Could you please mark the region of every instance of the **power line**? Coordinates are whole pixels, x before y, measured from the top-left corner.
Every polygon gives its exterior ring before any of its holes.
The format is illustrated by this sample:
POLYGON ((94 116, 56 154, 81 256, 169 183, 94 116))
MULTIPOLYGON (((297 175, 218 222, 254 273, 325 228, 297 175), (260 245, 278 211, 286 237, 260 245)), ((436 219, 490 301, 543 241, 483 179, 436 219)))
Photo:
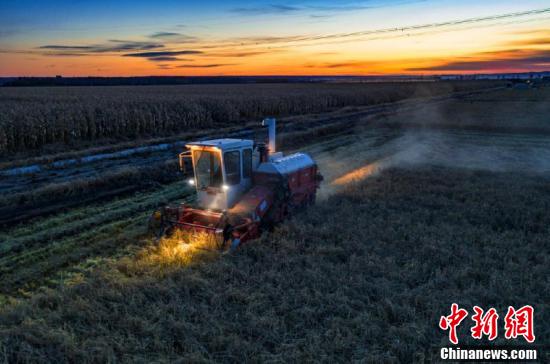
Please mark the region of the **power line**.
POLYGON ((535 15, 550 13, 550 8, 543 9, 540 9, 511 13, 495 15, 483 17, 470 18, 443 22, 416 25, 401 27, 388 28, 373 30, 369 30, 347 33, 342 33, 311 37, 305 37, 295 41, 308 40, 321 40, 335 38, 339 38, 363 36, 387 33, 413 31, 438 28, 450 26, 457 26, 477 23, 491 21, 535 15))
MULTIPOLYGON (((276 39, 272 41, 250 41, 236 42, 232 45, 239 46, 257 46, 281 43, 292 44, 304 42, 310 42, 334 39, 350 38, 383 34, 399 33, 412 32, 424 30, 433 30, 441 28, 476 24, 491 21, 496 21, 543 14, 550 13, 550 8, 536 9, 527 11, 510 13, 487 16, 453 20, 442 22, 422 24, 400 27, 387 28, 346 33, 340 33, 314 36, 290 37, 284 40, 276 39)), ((230 46, 232 44, 226 44, 220 47, 230 46)))

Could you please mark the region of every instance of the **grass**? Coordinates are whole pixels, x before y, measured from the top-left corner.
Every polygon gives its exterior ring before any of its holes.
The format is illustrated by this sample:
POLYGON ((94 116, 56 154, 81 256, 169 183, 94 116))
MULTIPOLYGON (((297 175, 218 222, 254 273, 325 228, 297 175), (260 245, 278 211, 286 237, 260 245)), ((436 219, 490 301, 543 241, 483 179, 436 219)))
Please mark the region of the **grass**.
MULTIPOLYGON (((508 305, 532 304, 535 309, 535 331, 538 343, 549 342, 548 274, 549 256, 547 240, 550 230, 548 179, 536 176, 429 167, 418 169, 390 169, 363 182, 344 185, 334 194, 257 241, 245 246, 236 255, 221 257, 203 250, 183 251, 172 241, 164 241, 158 248, 152 243, 135 256, 111 260, 72 285, 43 292, 22 303, 4 308, 0 315, 0 353, 6 361, 95 362, 122 361, 243 362, 334 361, 397 362, 420 361, 436 352, 433 346, 447 344, 446 334, 437 328, 439 316, 447 313, 453 301, 471 310, 472 306, 495 307, 502 313, 508 305), (337 223, 326 222, 338 215, 337 223)), ((459 339, 466 340, 469 324, 459 328, 459 339)))

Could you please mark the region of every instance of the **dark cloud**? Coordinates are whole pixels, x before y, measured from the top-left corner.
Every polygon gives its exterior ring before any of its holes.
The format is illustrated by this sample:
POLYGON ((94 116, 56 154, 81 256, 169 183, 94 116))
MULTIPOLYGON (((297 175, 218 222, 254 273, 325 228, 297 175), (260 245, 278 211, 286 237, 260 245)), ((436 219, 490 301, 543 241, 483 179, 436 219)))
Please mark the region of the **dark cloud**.
POLYGON ((230 9, 231 12, 238 13, 244 15, 279 14, 283 14, 302 12, 315 12, 309 17, 316 18, 321 18, 328 17, 331 15, 314 13, 333 13, 346 12, 385 7, 399 5, 414 3, 424 2, 427 0, 394 0, 392 1, 379 2, 373 4, 369 1, 361 1, 347 2, 347 4, 335 5, 299 5, 277 4, 268 4, 260 6, 238 7, 230 9))
POLYGON ((319 65, 315 66, 317 67, 332 68, 338 68, 357 67, 371 67, 375 65, 375 63, 373 62, 359 61, 348 61, 346 62, 326 63, 319 65))
POLYGON ((148 60, 157 62, 168 61, 176 61, 180 60, 176 57, 172 56, 161 56, 159 57, 149 57, 148 60))
POLYGON ((311 10, 325 12, 342 12, 353 11, 369 9, 373 8, 372 6, 356 5, 344 5, 340 6, 314 6, 306 7, 306 10, 311 10))
POLYGON ((191 59, 177 58, 179 57, 169 56, 159 56, 157 57, 148 57, 147 59, 154 62, 166 62, 171 61, 169 62, 176 61, 192 61, 191 59))
POLYGON ((348 62, 350 63, 340 63, 326 64, 325 67, 330 68, 339 68, 350 67, 357 66, 357 64, 352 62, 348 62))
POLYGON ((186 64, 184 65, 179 65, 175 67, 180 68, 213 68, 227 66, 238 65, 236 64, 206 64, 200 65, 190 64, 186 64))
POLYGON ((132 53, 122 55, 125 57, 151 58, 176 56, 179 55, 191 55, 202 54, 203 52, 195 50, 184 50, 180 51, 160 51, 152 52, 132 53))
POLYGON ((380 62, 369 61, 359 60, 347 60, 349 61, 337 62, 308 62, 302 67, 319 69, 324 68, 332 69, 341 68, 349 68, 351 67, 355 69, 362 68, 366 70, 372 68, 379 66, 380 62))
MULTIPOLYGON (((268 5, 253 7, 239 7, 231 9, 232 12, 247 15, 276 14, 286 14, 290 13, 314 11, 317 12, 343 12, 361 10, 372 8, 372 6, 367 6, 359 4, 353 4, 334 6, 316 6, 312 5, 294 6, 282 4, 266 4, 268 5)), ((315 17, 321 17, 318 15, 312 15, 315 17)), ((326 16, 325 14, 320 16, 326 16)))
MULTIPOLYGON (((46 45, 39 47, 39 49, 49 51, 42 54, 48 56, 66 57, 90 55, 96 53, 104 53, 153 50, 155 49, 164 48, 164 44, 154 43, 129 41, 113 39, 108 41, 108 44, 102 45, 92 45, 88 46, 80 45, 73 46, 65 45, 46 45)), ((131 53, 126 53, 121 56, 128 57, 146 58, 154 62, 177 61, 189 61, 189 59, 182 59, 175 56, 182 55, 191 55, 202 54, 203 52, 195 50, 167 51, 158 51, 131 53)))
MULTIPOLYGON (((512 51, 504 51, 500 52, 501 57, 490 59, 486 59, 478 60, 475 56, 443 63, 435 66, 411 68, 407 69, 409 71, 454 71, 458 72, 465 71, 488 71, 514 69, 539 70, 550 69, 550 50, 514 50, 512 51)), ((490 52, 493 54, 499 54, 496 52, 490 52)))
POLYGON ((297 36, 284 36, 278 37, 274 36, 254 37, 242 38, 238 38, 240 39, 252 41, 269 43, 270 42, 277 42, 292 41, 304 38, 301 36, 295 35, 297 36))
POLYGON ((48 51, 61 51, 63 52, 47 53, 44 55, 67 56, 67 55, 74 56, 96 53, 107 53, 116 52, 139 51, 150 50, 163 48, 165 45, 154 42, 149 42, 131 41, 113 39, 104 44, 92 45, 63 45, 53 44, 40 46, 38 49, 48 51))
POLYGON ((193 36, 188 35, 176 32, 157 32, 150 35, 149 34, 149 38, 162 40, 174 42, 193 42, 198 40, 198 38, 193 36))
POLYGON ((309 17, 315 19, 319 19, 330 18, 331 16, 332 15, 324 14, 310 14, 309 17))
POLYGON ((270 51, 246 51, 244 52, 224 53, 218 55, 216 56, 223 57, 248 57, 253 56, 274 53, 270 51))
POLYGON ((108 41, 113 44, 105 46, 99 48, 99 49, 110 52, 115 51, 122 51, 143 50, 147 50, 163 48, 164 46, 163 44, 151 42, 145 42, 131 41, 119 40, 113 39, 108 41))
POLYGON ((57 45, 46 45, 38 47, 38 49, 58 50, 74 50, 78 51, 83 50, 91 50, 95 48, 92 46, 75 46, 57 45))
MULTIPOLYGON (((308 36, 298 35, 291 36, 255 36, 241 37, 229 38, 225 40, 226 43, 220 45, 226 47, 229 46, 233 43, 233 46, 246 45, 266 45, 274 43, 282 43, 293 42, 297 41, 308 40, 309 38, 308 36)), ((221 46, 219 45, 215 45, 210 48, 218 48, 221 46)))
POLYGON ((182 36, 182 34, 174 32, 157 32, 150 35, 148 36, 151 38, 165 38, 182 36))
POLYGON ((48 53, 41 54, 48 57, 77 57, 88 56, 91 54, 87 53, 80 53, 60 52, 48 52, 48 53))
POLYGON ((248 57, 267 54, 272 54, 276 52, 279 52, 280 50, 274 51, 276 50, 260 50, 256 51, 252 51, 222 52, 213 52, 205 54, 206 56, 213 57, 227 58, 248 57))
POLYGON ((294 6, 278 4, 270 4, 265 6, 253 7, 239 7, 231 9, 231 12, 242 14, 250 15, 271 14, 276 14, 296 12, 304 9, 303 8, 294 6))

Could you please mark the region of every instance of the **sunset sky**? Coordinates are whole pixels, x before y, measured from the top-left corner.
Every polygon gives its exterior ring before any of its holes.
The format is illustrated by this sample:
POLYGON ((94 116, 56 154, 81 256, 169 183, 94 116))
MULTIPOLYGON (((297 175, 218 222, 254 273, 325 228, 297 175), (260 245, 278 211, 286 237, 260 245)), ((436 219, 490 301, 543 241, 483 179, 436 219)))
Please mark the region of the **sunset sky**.
POLYGON ((320 0, 298 1, 224 1, 204 0, 200 1, 164 0, 153 1, 127 0, 114 1, 54 0, 50 1, 0 0, 0 76, 132 76, 155 75, 360 75, 518 72, 550 70, 550 0, 455 1, 405 0, 331 1, 320 0))

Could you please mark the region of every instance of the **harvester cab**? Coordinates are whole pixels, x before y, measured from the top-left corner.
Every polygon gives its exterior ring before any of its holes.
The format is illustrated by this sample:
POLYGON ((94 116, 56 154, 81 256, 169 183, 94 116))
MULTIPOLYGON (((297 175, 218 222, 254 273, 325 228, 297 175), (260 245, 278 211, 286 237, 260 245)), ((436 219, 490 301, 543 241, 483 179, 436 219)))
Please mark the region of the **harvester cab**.
POLYGON ((276 151, 276 119, 265 119, 262 124, 268 127, 268 145, 244 139, 217 139, 193 142, 186 144, 187 150, 180 155, 180 166, 185 169, 192 165, 193 175, 187 182, 196 189, 196 200, 192 203, 186 203, 164 207, 154 215, 159 225, 159 234, 166 234, 178 229, 192 234, 205 233, 212 237, 220 249, 233 250, 243 242, 258 237, 264 228, 269 228, 286 217, 295 209, 314 203, 316 192, 322 179, 314 162, 306 153, 296 153, 285 157, 282 153, 276 151))
POLYGON ((250 187, 252 183, 253 151, 253 142, 249 140, 229 139, 216 139, 186 144, 190 150, 193 164, 194 176, 187 182, 196 188, 198 206, 204 209, 219 210, 226 210, 232 207, 250 187))

